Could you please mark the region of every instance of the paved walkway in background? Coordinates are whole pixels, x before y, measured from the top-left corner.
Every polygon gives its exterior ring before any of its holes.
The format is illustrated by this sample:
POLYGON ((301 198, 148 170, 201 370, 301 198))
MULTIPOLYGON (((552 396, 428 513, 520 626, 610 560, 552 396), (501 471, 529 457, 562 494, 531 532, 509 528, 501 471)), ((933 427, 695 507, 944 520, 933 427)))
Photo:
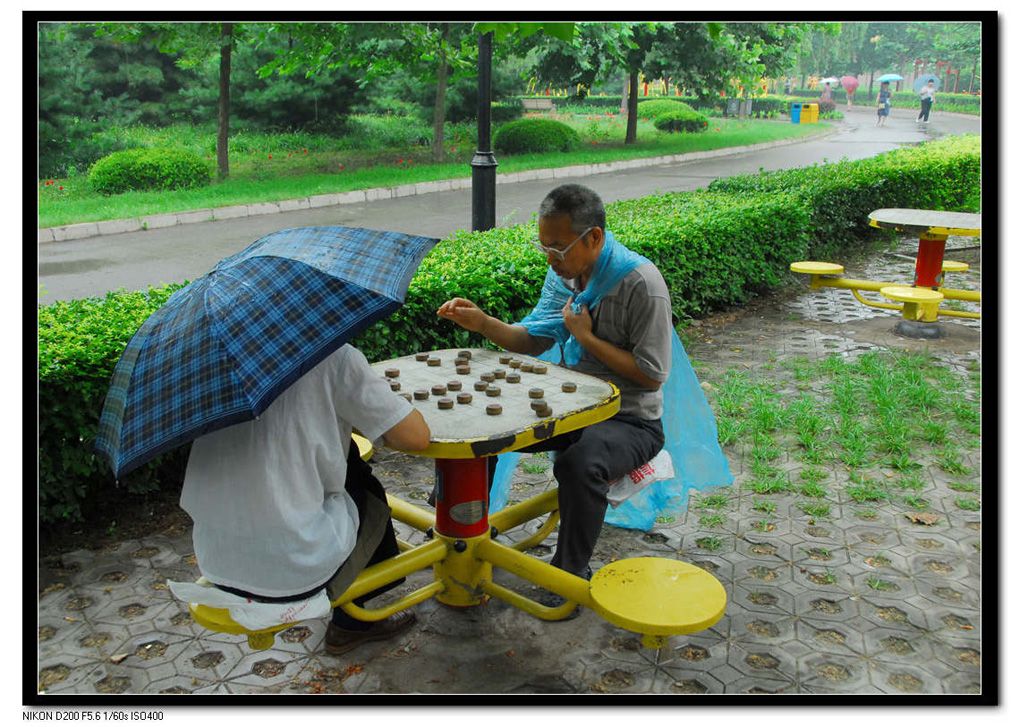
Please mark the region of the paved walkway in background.
MULTIPOLYGON (((417 607, 418 625, 392 641, 364 645, 340 658, 322 651, 326 621, 303 622, 282 633, 271 650, 252 652, 242 637, 205 632, 166 588, 166 581, 197 578, 190 532, 157 533, 98 551, 77 551, 42 564, 38 627, 39 687, 50 694, 424 694, 976 694, 982 689, 981 511, 960 507, 959 483, 980 488, 980 450, 960 446, 966 473, 951 475, 941 469, 933 451, 918 457, 925 509, 937 518, 930 526, 911 521, 902 498, 861 504, 846 494, 847 475, 839 464, 826 467, 829 515, 810 518, 798 507, 802 494, 760 495, 753 493, 750 445, 725 448, 736 480, 707 511, 694 496, 688 509, 646 533, 605 527, 592 561, 594 570, 619 557, 661 556, 689 561, 714 573, 729 594, 726 615, 708 631, 675 638, 661 651, 642 648, 637 636, 607 623, 588 610, 571 622, 545 623, 494 599, 474 609, 448 609, 429 601, 417 607), (723 515, 721 523, 701 520, 706 512, 723 515)), ((724 372, 733 369, 788 380, 784 395, 797 390, 784 363, 799 357, 816 360, 834 353, 852 359, 868 351, 898 349, 927 350, 964 376, 957 396, 980 397, 967 374, 980 363, 980 321, 946 322, 949 338, 935 342, 906 341, 890 334, 896 316, 855 303, 848 291, 806 289, 801 296, 752 311, 713 317, 703 323, 688 350, 703 383, 717 386, 724 372)), ((425 508, 433 477, 430 461, 381 450, 372 465, 393 494, 425 508)), ((554 486, 548 461, 540 456, 524 459, 511 487, 512 502, 554 486)), ((847 262, 847 276, 910 280, 912 264, 883 254, 863 265, 847 262)), ((980 285, 980 253, 972 250, 952 253, 973 268, 953 284, 971 288, 980 285)), ((802 464, 794 454, 797 445, 785 442, 774 465, 797 482, 802 464)), ((429 570, 409 577, 400 594, 424 585, 431 577, 429 570)), ((495 581, 527 592, 520 580, 497 569, 495 581)), ((398 536, 417 544, 423 536, 398 523, 398 536)), ((532 553, 548 559, 556 538, 552 536, 532 553)), ((900 253, 916 251, 916 241, 905 240, 900 253)), ((883 465, 868 477, 894 476, 883 465)), ((517 542, 525 533, 512 531, 501 536, 517 542)), ((971 244, 969 239, 950 240, 950 247, 971 244)))
MULTIPOLYGON (((103 295, 114 289, 142 290, 149 286, 195 279, 212 268, 219 260, 238 251, 265 234, 289 227, 317 225, 348 225, 443 237, 457 230, 470 228, 471 198, 469 188, 367 200, 355 203, 242 217, 57 242, 39 243, 39 302, 103 295)), ((828 136, 785 146, 678 163, 641 166, 598 174, 560 172, 553 177, 496 186, 496 221, 500 227, 528 222, 544 195, 556 184, 581 181, 597 191, 608 202, 664 192, 703 188, 716 178, 738 174, 819 164, 829 160, 864 158, 947 133, 978 133, 981 119, 960 115, 935 115, 930 126, 915 125, 911 111, 895 109, 887 127, 875 128, 873 109, 855 108, 828 136)))

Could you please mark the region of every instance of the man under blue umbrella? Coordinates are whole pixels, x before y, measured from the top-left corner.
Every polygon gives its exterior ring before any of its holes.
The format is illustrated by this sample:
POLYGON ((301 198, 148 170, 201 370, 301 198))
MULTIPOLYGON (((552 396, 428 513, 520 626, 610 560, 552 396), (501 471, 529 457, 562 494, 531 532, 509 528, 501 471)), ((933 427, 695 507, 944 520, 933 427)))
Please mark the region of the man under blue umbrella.
MULTIPOLYGON (((285 622, 324 616, 365 567, 399 554, 384 488, 360 456, 351 432, 409 451, 427 448, 431 434, 423 416, 371 369, 365 356, 347 341, 401 306, 417 265, 438 240, 389 232, 340 227, 309 227, 284 230, 265 236, 176 293, 140 327, 117 362, 95 442, 117 477, 168 450, 192 441, 180 504, 194 521, 193 540, 201 583, 169 583, 172 592, 184 601, 225 608, 246 628, 257 629, 285 622)), ((367 641, 386 639, 411 627, 416 617, 408 612, 374 622, 358 620, 337 607, 326 634, 325 649, 340 655, 367 641)), ((398 584, 392 583, 353 601, 356 607, 398 584)))

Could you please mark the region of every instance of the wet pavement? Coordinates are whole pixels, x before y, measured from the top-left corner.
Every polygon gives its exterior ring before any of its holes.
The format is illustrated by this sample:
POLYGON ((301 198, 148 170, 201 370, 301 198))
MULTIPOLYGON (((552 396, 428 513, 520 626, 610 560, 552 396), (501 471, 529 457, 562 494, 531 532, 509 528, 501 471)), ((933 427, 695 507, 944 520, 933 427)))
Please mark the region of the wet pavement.
MULTIPOLYGON (((646 555, 681 559, 708 569, 723 583, 729 598, 725 616, 708 631, 674 638, 660 651, 642 648, 638 636, 611 625, 588 610, 570 622, 545 623, 494 599, 474 609, 453 610, 431 601, 417 606, 418 625, 390 642, 367 644, 340 658, 322 652, 325 621, 304 622, 280 634, 269 651, 251 651, 242 637, 211 633, 196 625, 165 583, 198 577, 189 533, 157 534, 97 551, 76 551, 42 565, 38 631, 38 687, 48 694, 146 694, 171 701, 176 694, 748 694, 978 694, 982 688, 982 511, 960 506, 960 482, 980 494, 980 445, 961 448, 965 473, 948 474, 928 455, 921 457, 922 494, 936 522, 929 525, 911 520, 902 501, 861 504, 845 495, 846 471, 830 466, 829 516, 812 519, 799 509, 797 494, 775 494, 765 528, 759 496, 750 490, 751 456, 745 444, 725 448, 736 480, 732 487, 692 497, 688 510, 662 518, 649 533, 605 527, 592 562, 594 570, 616 558, 646 555), (709 494, 725 496, 712 507, 723 516, 707 526, 702 505, 709 494)), ((891 334, 896 314, 859 305, 847 291, 806 289, 745 311, 713 316, 696 326, 688 351, 710 393, 727 370, 782 377, 790 359, 818 360, 833 354, 849 359, 874 350, 927 350, 971 382, 959 395, 981 400, 970 375, 981 369, 980 321, 946 321, 947 339, 931 342, 908 341, 891 334)), ((383 450, 373 460, 375 472, 392 493, 423 508, 432 483, 431 462, 383 450)), ((847 276, 909 281, 913 264, 899 256, 877 253, 860 262, 846 261, 847 276)), ((512 502, 554 486, 548 459, 535 456, 523 459, 512 486, 512 502)), ((947 253, 972 267, 954 279, 954 287, 978 288, 981 277, 979 250, 947 253)), ((774 464, 792 474, 803 467, 790 446, 774 464)), ((410 576, 398 594, 422 586, 432 577, 429 570, 410 576)), ((398 536, 418 544, 424 536, 399 523, 398 536)), ((496 571, 497 582, 528 590, 516 577, 496 571)), ((553 535, 531 553, 548 559, 555 541, 553 535)), ((904 238, 895 253, 909 256, 917 242, 904 238)), ((949 248, 971 246, 973 239, 950 239, 949 248)), ((513 530, 500 537, 517 541, 527 534, 513 530)))

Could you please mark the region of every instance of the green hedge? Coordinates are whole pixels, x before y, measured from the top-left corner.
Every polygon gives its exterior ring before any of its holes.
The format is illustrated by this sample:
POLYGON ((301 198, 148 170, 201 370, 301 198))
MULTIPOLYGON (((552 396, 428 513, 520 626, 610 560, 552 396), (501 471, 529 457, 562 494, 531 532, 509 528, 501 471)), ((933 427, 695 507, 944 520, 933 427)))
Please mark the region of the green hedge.
POLYGON ((976 196, 980 180, 980 136, 954 136, 915 147, 898 149, 870 159, 839 162, 802 168, 731 177, 712 181, 709 190, 741 194, 752 193, 790 193, 796 195, 810 211, 814 239, 809 253, 814 257, 830 255, 867 234, 870 229, 867 216, 873 209, 898 207, 960 210, 980 204, 976 196))
MULTIPOLYGON (((177 284, 144 292, 112 292, 103 297, 58 302, 38 309, 39 374, 39 468, 40 518, 44 523, 92 515, 98 505, 96 494, 112 489, 113 479, 108 467, 93 454, 91 448, 113 369, 129 339, 145 319, 183 285, 177 284)), ((161 483, 178 484, 182 476, 188 448, 183 448, 129 474, 122 483, 129 493, 158 489, 161 483)))
POLYGON ((538 153, 569 151, 579 146, 580 138, 575 130, 563 123, 548 119, 521 119, 506 124, 498 128, 493 138, 493 145, 496 151, 509 154, 538 153))
POLYGON ((95 191, 106 194, 115 194, 132 191, 183 189, 208 185, 211 180, 211 168, 202 158, 191 152, 182 149, 149 147, 131 149, 115 152, 99 160, 91 167, 88 177, 89 186, 95 191))
MULTIPOLYGON (((856 248, 879 232, 867 226, 867 213, 881 207, 922 207, 940 209, 975 209, 979 203, 980 137, 952 137, 916 147, 901 149, 868 159, 718 180, 707 190, 666 194, 607 204, 608 226, 620 240, 657 263, 670 287, 675 315, 680 319, 743 302, 784 280, 790 262, 856 248)), ((58 303, 39 308, 39 435, 41 519, 46 522, 80 518, 95 509, 102 496, 117 491, 107 466, 90 451, 110 376, 121 351, 143 320, 180 286, 169 286, 144 293, 110 293, 105 297, 58 303)), ((526 315, 537 298, 546 269, 545 259, 529 245, 536 229, 532 223, 482 232, 459 232, 445 239, 425 258, 412 281, 404 307, 352 341, 372 360, 382 360, 425 349, 482 345, 480 338, 435 315, 437 307, 452 296, 469 297, 502 320, 515 321, 526 315)), ((184 447, 129 475, 120 485, 134 491, 179 485, 188 450, 184 447)))

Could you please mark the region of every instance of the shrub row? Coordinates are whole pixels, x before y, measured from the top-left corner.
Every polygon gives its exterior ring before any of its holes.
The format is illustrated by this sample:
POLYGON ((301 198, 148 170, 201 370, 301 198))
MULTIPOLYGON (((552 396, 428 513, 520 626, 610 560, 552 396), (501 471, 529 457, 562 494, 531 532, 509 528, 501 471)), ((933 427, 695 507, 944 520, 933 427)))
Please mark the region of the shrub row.
POLYGON ((709 185, 709 190, 742 194, 785 193, 794 194, 811 213, 813 240, 809 253, 813 256, 831 255, 869 232, 867 213, 880 208, 961 209, 974 206, 980 186, 980 136, 955 136, 912 148, 902 148, 865 160, 839 162, 802 168, 717 179, 709 185))
MULTIPOLYGON (((867 226, 867 213, 879 207, 920 207, 958 210, 976 202, 980 181, 979 138, 951 138, 862 160, 719 180, 703 191, 670 193, 607 205, 609 226, 620 240, 658 264, 670 288, 676 317, 684 318, 742 302, 782 281, 789 263, 874 238, 875 230, 867 226)), ((115 489, 107 465, 92 454, 91 447, 112 370, 122 350, 141 322, 180 286, 169 286, 144 293, 110 293, 105 297, 58 303, 39 308, 39 418, 40 518, 46 522, 83 517, 101 494, 115 489)), ((509 322, 523 318, 537 298, 546 269, 545 259, 527 243, 535 235, 534 225, 520 225, 483 232, 458 232, 443 241, 426 257, 411 284, 404 307, 353 341, 371 360, 382 360, 426 349, 481 345, 481 339, 434 315, 438 305, 454 295, 472 298, 491 314, 509 322)), ((129 475, 121 485, 135 491, 180 485, 188 448, 184 447, 129 475)))

